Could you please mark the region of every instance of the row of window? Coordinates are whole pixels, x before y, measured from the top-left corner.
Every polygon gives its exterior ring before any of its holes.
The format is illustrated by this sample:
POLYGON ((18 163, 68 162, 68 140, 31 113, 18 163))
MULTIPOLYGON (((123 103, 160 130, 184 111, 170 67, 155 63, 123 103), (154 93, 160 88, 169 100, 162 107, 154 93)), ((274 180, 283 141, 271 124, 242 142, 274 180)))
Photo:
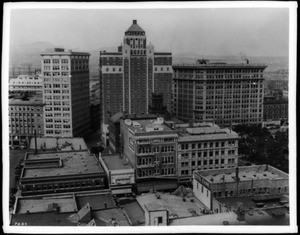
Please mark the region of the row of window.
MULTIPOLYGON (((269 187, 255 187, 251 188, 247 188, 241 189, 239 191, 239 195, 242 196, 250 195, 255 194, 270 194, 271 190, 271 188, 269 187)), ((214 197, 230 197, 235 196, 236 191, 230 190, 232 191, 226 190, 224 191, 214 191, 213 194, 214 197)), ((280 186, 275 189, 277 190, 276 193, 279 194, 288 193, 288 187, 286 186, 282 187, 280 186)))
POLYGON ((237 142, 233 140, 231 141, 224 141, 218 142, 220 141, 213 142, 195 143, 185 143, 179 144, 179 150, 195 149, 208 148, 214 148, 230 146, 234 146, 238 143, 237 142))

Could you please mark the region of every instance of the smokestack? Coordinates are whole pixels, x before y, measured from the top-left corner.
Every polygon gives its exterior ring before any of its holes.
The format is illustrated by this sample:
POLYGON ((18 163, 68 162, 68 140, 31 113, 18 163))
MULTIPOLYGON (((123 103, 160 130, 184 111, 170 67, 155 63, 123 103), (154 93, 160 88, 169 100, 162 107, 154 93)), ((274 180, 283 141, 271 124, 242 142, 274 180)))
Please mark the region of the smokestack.
POLYGON ((246 57, 246 63, 249 64, 249 61, 246 57))
POLYGON ((36 130, 34 130, 34 134, 35 144, 35 155, 36 155, 38 151, 37 150, 37 143, 36 130))

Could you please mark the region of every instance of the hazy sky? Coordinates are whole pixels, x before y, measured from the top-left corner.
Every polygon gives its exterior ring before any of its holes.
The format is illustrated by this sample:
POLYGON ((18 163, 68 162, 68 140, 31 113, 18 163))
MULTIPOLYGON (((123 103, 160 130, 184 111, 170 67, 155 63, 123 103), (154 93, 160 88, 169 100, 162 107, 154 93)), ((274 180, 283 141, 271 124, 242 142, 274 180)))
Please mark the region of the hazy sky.
POLYGON ((105 47, 116 47, 123 41, 124 32, 132 25, 132 20, 136 19, 138 23, 146 32, 147 40, 154 45, 156 51, 171 51, 175 54, 190 52, 209 55, 236 55, 242 52, 247 55, 276 56, 287 56, 289 41, 289 15, 288 8, 233 8, 229 9, 210 8, 206 9, 142 9, 131 10, 75 9, 15 9, 11 11, 10 40, 12 45, 41 41, 45 41, 71 49, 90 50, 105 47))

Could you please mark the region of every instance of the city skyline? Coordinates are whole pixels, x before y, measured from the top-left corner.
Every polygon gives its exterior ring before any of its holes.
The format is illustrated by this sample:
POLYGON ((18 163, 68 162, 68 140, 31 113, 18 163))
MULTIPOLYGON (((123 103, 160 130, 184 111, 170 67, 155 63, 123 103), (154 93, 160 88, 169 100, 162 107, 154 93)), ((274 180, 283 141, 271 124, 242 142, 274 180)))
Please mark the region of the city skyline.
MULTIPOLYGON (((137 232, 142 225, 168 226, 231 225, 221 227, 226 232, 236 231, 242 224, 254 232, 261 232, 261 227, 247 225, 269 225, 268 218, 272 219, 273 230, 262 230, 281 232, 297 230, 295 207, 288 206, 296 203, 296 121, 296 55, 297 3, 269 2, 216 2, 174 3, 168 2, 112 3, 6 3, 4 7, 2 72, 3 116, 3 170, 4 206, 9 208, 9 213, 4 213, 4 227, 6 231, 24 232, 39 231, 38 225, 51 226, 51 232, 60 231, 57 225, 76 226, 75 233, 93 231, 79 228, 83 226, 137 226, 137 232), (34 128, 40 128, 44 135, 38 136, 34 128), (108 123, 100 119, 106 115, 108 123), (44 108, 33 108, 41 103, 44 108), (34 97, 35 93, 39 94, 39 100, 34 97), (218 186, 222 180, 222 189, 218 186)), ((192 228, 185 226, 185 232, 218 231, 217 228, 205 226, 192 228)), ((131 231, 122 229, 116 232, 131 231)))
POLYGON ((176 54, 196 52, 200 54, 222 55, 273 56, 288 56, 289 44, 289 8, 208 8, 202 9, 196 8, 194 9, 12 9, 11 14, 10 37, 10 46, 14 46, 37 42, 49 42, 66 48, 82 50, 91 50, 106 47, 114 47, 121 44, 123 34, 132 20, 137 19, 147 33, 148 41, 161 51, 171 51, 176 54), (75 22, 77 27, 72 27, 75 22))

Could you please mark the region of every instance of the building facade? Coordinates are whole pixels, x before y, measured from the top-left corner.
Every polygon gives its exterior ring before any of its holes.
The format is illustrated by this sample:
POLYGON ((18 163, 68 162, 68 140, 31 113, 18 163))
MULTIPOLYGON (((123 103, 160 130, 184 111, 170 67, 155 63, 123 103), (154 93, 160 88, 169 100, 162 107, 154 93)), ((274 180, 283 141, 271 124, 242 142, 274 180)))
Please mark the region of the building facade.
POLYGON ((261 64, 240 64, 210 63, 205 60, 201 60, 194 64, 173 65, 174 74, 173 81, 173 97, 172 114, 186 122, 192 120, 195 122, 213 122, 219 125, 228 126, 235 124, 255 124, 263 122, 263 103, 264 81, 263 73, 266 66, 261 64))
POLYGON ((10 78, 9 83, 9 90, 12 91, 40 91, 42 94, 43 85, 43 81, 41 76, 39 75, 20 75, 14 78, 10 78))
POLYGON ((44 113, 44 126, 45 136, 70 137, 82 137, 86 135, 90 127, 90 113, 89 90, 89 53, 66 51, 60 48, 56 48, 52 51, 41 53, 42 59, 43 93, 43 100, 45 104, 44 113))
POLYGON ((23 145, 28 146, 32 137, 34 137, 34 131, 38 137, 42 137, 44 133, 43 129, 45 128, 43 123, 44 119, 43 112, 43 108, 44 104, 40 96, 33 96, 26 99, 20 97, 18 98, 13 98, 9 99, 9 130, 10 146, 14 147, 15 146, 19 147, 23 145))
POLYGON ((274 96, 264 97, 263 107, 264 111, 263 113, 263 117, 264 121, 275 121, 288 120, 288 99, 280 98, 275 98, 274 96))
POLYGON ((178 136, 177 131, 164 124, 163 118, 155 118, 157 117, 149 114, 147 119, 146 116, 139 118, 129 117, 120 120, 122 145, 124 157, 135 170, 135 178, 137 183, 150 180, 155 178, 161 181, 169 179, 173 179, 177 181, 177 142, 178 136))
POLYGON ((272 199, 289 193, 289 181, 288 174, 268 165, 256 165, 250 166, 226 169, 211 170, 195 171, 193 177, 193 190, 195 195, 209 210, 213 210, 214 205, 213 200, 214 198, 235 197, 243 197, 252 196, 254 200, 272 199))
POLYGON ((135 178, 134 169, 129 165, 127 161, 126 161, 118 154, 109 154, 105 155, 100 153, 99 158, 99 160, 103 168, 107 175, 108 183, 109 186, 112 191, 112 194, 117 195, 132 194, 132 188, 135 183, 135 178))
POLYGON ((116 113, 110 118, 109 123, 109 150, 113 153, 119 153, 122 151, 121 146, 121 141, 120 137, 121 133, 120 128, 120 120, 123 116, 123 113, 116 113))
MULTIPOLYGON (((129 114, 144 114, 148 113, 148 108, 151 103, 151 99, 152 93, 164 93, 164 103, 170 111, 171 104, 172 84, 172 53, 155 52, 152 44, 147 45, 147 41, 145 31, 138 25, 136 20, 133 20, 133 24, 126 30, 122 45, 118 47, 118 52, 112 52, 100 51, 100 78, 102 110, 102 124, 107 125, 109 118, 116 113, 121 112, 126 112, 129 114)), ((102 126, 102 133, 108 129, 102 126)))
POLYGON ((97 190, 107 188, 105 173, 95 155, 90 154, 88 150, 70 150, 68 151, 62 151, 26 153, 24 160, 24 166, 21 173, 19 184, 22 196, 31 195, 35 195, 70 192, 97 190))
POLYGON ((232 168, 238 166, 238 143, 239 137, 237 133, 227 128, 222 128, 212 123, 196 123, 194 124, 178 124, 174 127, 178 132, 178 151, 177 149, 178 157, 178 175, 179 183, 187 183, 192 182, 193 172, 197 170, 232 168))

